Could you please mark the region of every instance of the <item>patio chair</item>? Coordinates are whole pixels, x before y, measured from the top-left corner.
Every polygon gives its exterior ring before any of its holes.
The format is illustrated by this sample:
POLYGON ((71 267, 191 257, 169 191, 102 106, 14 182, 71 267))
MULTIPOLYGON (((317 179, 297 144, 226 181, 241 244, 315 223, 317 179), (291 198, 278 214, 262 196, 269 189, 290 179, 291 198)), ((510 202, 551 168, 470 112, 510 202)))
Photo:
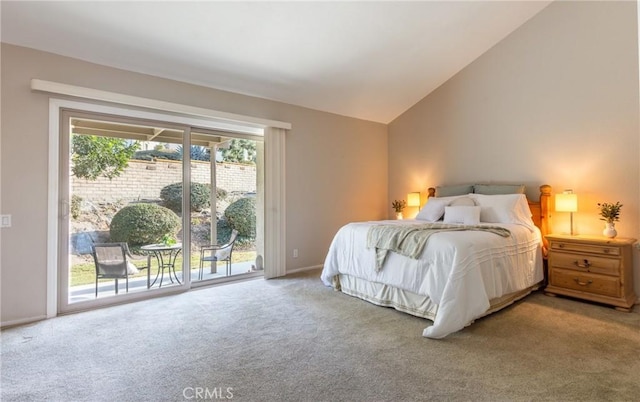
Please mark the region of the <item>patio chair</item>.
POLYGON ((205 262, 217 263, 219 261, 226 261, 226 275, 231 276, 231 261, 233 248, 238 235, 238 231, 234 229, 231 234, 229 241, 227 243, 220 245, 216 244, 202 247, 200 251, 199 280, 203 279, 203 271, 205 262))
MULTIPOLYGON (((127 243, 97 243, 92 245, 92 254, 94 259, 96 272, 96 286, 95 290, 96 298, 98 295, 98 280, 105 278, 115 279, 115 293, 118 294, 119 287, 118 284, 118 279, 126 279, 126 290, 128 293, 128 278, 130 274, 137 273, 137 268, 128 259, 139 259, 132 255, 128 247, 127 243)), ((140 269, 149 269, 149 262, 146 267, 140 269)))

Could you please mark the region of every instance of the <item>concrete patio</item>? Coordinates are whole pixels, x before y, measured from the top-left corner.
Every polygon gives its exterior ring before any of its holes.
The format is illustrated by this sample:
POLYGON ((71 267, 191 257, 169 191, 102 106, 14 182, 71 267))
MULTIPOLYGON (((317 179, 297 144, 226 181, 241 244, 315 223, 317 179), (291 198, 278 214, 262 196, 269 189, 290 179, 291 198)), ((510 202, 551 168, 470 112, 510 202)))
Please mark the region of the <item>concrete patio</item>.
MULTIPOLYGON (((70 303, 92 300, 96 300, 95 293, 95 283, 70 287, 69 293, 70 303)), ((210 267, 205 267, 202 280, 198 279, 199 270, 198 267, 191 269, 190 273, 192 282, 200 282, 228 277, 226 276, 226 266, 223 264, 218 266, 216 273, 210 273, 210 267)), ((115 281, 112 279, 99 280, 98 287, 98 298, 111 297, 115 295, 115 281)), ((129 278, 129 293, 147 291, 147 279, 146 275, 142 277, 129 278)), ((229 277, 248 273, 249 272, 256 272, 251 270, 253 261, 231 263, 231 273, 229 277)), ((157 267, 153 266, 151 270, 151 289, 157 289, 160 285, 160 277, 154 282, 154 277, 156 279, 157 267)), ((175 278, 171 281, 168 272, 165 271, 162 283, 162 288, 176 285, 175 278)), ((119 294, 126 294, 126 282, 123 278, 118 281, 119 287, 119 294)), ((182 282, 182 271, 176 271, 178 277, 182 282)))

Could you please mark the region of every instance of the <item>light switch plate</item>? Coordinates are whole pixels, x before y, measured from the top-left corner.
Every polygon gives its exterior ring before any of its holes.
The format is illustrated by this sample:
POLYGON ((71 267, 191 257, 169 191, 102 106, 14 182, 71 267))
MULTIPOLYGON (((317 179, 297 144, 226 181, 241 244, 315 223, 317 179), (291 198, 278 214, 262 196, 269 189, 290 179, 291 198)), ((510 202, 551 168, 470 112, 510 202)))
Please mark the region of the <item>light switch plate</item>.
POLYGON ((0 215, 0 228, 6 228, 11 227, 11 215, 0 215))

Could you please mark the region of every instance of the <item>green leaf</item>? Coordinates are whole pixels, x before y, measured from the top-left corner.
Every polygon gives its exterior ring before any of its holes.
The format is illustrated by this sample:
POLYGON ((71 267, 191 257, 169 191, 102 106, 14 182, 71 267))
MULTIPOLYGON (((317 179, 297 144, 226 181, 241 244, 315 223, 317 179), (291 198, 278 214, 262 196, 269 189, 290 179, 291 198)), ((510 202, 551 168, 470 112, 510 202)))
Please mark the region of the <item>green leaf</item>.
POLYGON ((72 135, 72 173, 79 178, 85 178, 89 180, 95 180, 99 177, 105 177, 111 179, 120 175, 128 165, 128 161, 139 147, 139 143, 117 138, 85 135, 72 135))

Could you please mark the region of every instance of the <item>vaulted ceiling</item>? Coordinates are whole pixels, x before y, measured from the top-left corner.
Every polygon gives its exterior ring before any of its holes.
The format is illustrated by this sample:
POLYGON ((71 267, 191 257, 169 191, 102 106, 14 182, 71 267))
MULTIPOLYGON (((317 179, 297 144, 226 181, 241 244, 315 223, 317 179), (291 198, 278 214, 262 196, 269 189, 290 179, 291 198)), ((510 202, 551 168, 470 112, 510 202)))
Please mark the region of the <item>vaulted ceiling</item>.
POLYGON ((123 2, 53 1, 40 2, 3 0, 0 4, 2 41, 114 67, 383 123, 388 123, 454 75, 548 5, 551 1, 466 1, 384 2, 123 2))

